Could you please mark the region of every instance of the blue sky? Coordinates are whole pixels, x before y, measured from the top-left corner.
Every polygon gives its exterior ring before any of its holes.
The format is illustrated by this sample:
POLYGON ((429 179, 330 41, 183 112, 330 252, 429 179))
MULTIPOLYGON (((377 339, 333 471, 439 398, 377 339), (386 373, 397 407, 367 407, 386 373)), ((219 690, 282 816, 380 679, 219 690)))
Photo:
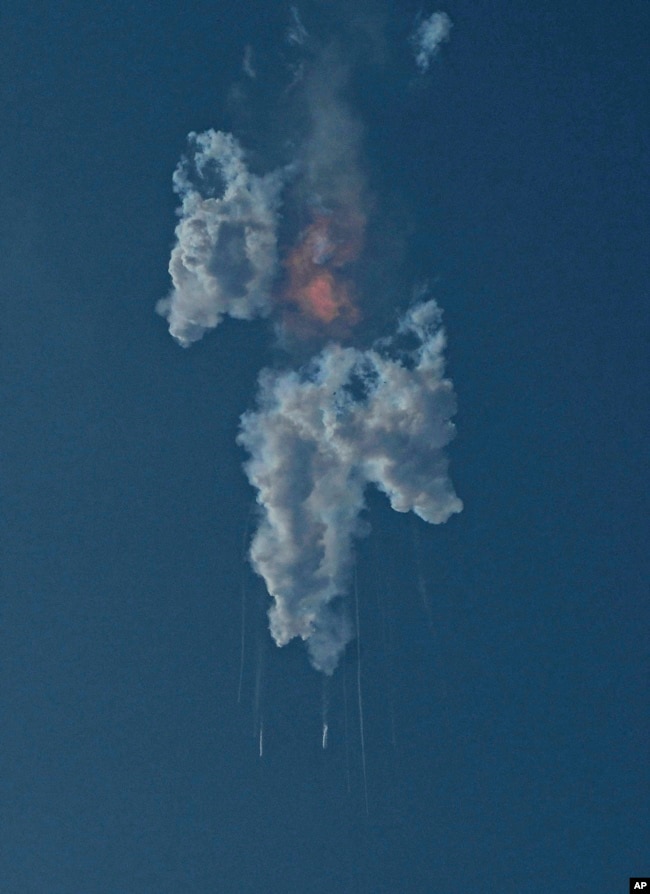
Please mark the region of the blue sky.
MULTIPOLYGON (((275 4, 8 3, 3 8, 2 240, 4 413, 3 440, 3 714, 0 887, 9 894, 266 892, 450 894, 469 889, 514 894, 626 891, 628 876, 648 874, 647 747, 647 361, 648 3, 447 4, 453 32, 423 80, 418 78, 407 40, 420 8, 413 4, 364 4, 363 19, 383 41, 354 71, 349 98, 363 128, 363 165, 376 200, 367 250, 376 261, 376 313, 367 327, 387 332, 415 282, 427 276, 445 315, 448 369, 458 395, 457 438, 447 450, 463 512, 437 527, 391 511, 383 495, 369 493, 367 515, 373 533, 359 545, 358 562, 369 817, 365 812, 358 723, 355 644, 330 683, 329 748, 321 749, 322 682, 299 643, 278 651, 265 629, 266 596, 242 558, 242 542, 254 495, 241 469, 244 453, 235 443, 241 413, 253 405, 259 368, 280 362, 266 324, 228 321, 187 352, 175 345, 153 307, 169 290, 167 267, 176 219, 171 177, 190 131, 233 127, 260 166, 274 167, 285 150, 292 105, 285 101, 288 11, 275 4), (238 704, 242 580, 248 593, 243 698, 238 704), (259 79, 251 85, 240 74, 245 44, 254 47, 259 79), (258 756, 259 712, 264 716, 264 758, 258 756), (237 101, 234 83, 246 84, 248 100, 237 101)), ((317 5, 300 7, 305 26, 349 42, 349 26, 317 5)))

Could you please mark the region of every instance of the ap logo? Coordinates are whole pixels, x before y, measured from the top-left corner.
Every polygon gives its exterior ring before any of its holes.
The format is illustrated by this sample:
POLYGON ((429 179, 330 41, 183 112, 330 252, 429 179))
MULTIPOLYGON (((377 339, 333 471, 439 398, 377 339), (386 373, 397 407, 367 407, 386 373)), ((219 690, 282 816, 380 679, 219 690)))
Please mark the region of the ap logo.
POLYGON ((640 892, 640 894, 650 894, 650 878, 630 878, 630 894, 633 892, 640 892))

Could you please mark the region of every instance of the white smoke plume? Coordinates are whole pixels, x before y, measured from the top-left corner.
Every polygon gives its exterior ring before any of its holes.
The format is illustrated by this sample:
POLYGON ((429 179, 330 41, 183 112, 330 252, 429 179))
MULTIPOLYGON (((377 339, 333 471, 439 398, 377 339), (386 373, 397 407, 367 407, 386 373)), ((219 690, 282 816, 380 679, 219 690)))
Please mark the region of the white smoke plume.
POLYGON ((157 310, 168 319, 170 333, 184 348, 201 339, 205 331, 216 327, 226 315, 245 320, 268 315, 271 309, 271 285, 277 270, 277 242, 278 208, 286 171, 276 171, 261 177, 249 172, 241 146, 231 134, 210 130, 201 134, 190 133, 188 140, 195 151, 191 157, 182 159, 173 176, 174 189, 181 198, 180 221, 175 230, 177 242, 171 253, 169 268, 173 286, 170 295, 158 303, 157 310))
POLYGON ((447 14, 443 12, 434 12, 431 16, 420 23, 411 36, 410 40, 415 52, 415 58, 416 64, 421 73, 425 73, 428 69, 431 61, 437 53, 441 43, 449 40, 453 23, 447 14))
POLYGON ((302 371, 262 371, 257 411, 245 413, 238 441, 252 454, 244 469, 257 492, 262 517, 250 549, 253 568, 263 577, 274 604, 269 613, 271 633, 279 647, 300 636, 307 643, 313 667, 331 675, 353 631, 340 600, 348 590, 354 538, 366 533, 360 519, 366 485, 372 483, 388 496, 392 508, 400 512, 413 511, 427 522, 441 523, 463 508, 448 477, 448 464, 443 449, 454 435, 455 399, 451 382, 444 378, 444 335, 435 301, 415 305, 400 324, 398 335, 416 341, 416 348, 396 353, 396 341, 387 339, 368 351, 331 343, 302 371))

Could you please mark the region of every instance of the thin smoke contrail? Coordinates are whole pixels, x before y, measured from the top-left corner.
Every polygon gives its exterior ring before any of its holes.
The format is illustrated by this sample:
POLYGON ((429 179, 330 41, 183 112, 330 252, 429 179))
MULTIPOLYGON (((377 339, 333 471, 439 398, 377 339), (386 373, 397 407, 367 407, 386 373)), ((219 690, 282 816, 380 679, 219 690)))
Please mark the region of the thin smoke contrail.
POLYGON ((264 672, 264 646, 262 642, 258 642, 257 666, 256 670, 253 703, 253 737, 257 736, 258 730, 261 729, 263 708, 262 706, 263 698, 264 672))
POLYGON ((237 702, 241 704, 245 659, 246 627, 246 611, 247 597, 246 576, 247 568, 246 557, 249 534, 249 530, 252 513, 252 506, 251 510, 248 514, 242 537, 242 565, 241 588, 241 627, 240 650, 240 661, 238 687, 237 702))
POLYGON ((358 589, 357 569, 355 563, 354 570, 354 588, 355 608, 357 631, 357 685, 361 752, 363 781, 364 783, 364 794, 366 815, 369 815, 368 789, 367 780, 366 758, 362 691, 361 652, 360 617, 358 589))
POLYGON ((322 747, 324 751, 327 747, 328 742, 329 724, 329 682, 328 677, 324 675, 322 685, 322 747))
POLYGON ((345 750, 346 785, 348 794, 351 793, 350 766, 349 743, 348 716, 347 674, 345 664, 342 667, 343 689, 344 713, 344 728, 345 750))

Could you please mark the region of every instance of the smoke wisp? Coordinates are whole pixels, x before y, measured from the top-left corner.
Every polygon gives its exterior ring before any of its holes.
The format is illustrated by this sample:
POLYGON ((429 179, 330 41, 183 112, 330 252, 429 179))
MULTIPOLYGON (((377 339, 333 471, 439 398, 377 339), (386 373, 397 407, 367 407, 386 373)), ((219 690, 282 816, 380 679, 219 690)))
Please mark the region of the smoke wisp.
POLYGON ((453 23, 447 14, 443 12, 434 12, 431 16, 420 23, 411 36, 410 40, 414 50, 416 65, 422 74, 427 72, 431 62, 438 52, 441 44, 449 40, 453 23))

